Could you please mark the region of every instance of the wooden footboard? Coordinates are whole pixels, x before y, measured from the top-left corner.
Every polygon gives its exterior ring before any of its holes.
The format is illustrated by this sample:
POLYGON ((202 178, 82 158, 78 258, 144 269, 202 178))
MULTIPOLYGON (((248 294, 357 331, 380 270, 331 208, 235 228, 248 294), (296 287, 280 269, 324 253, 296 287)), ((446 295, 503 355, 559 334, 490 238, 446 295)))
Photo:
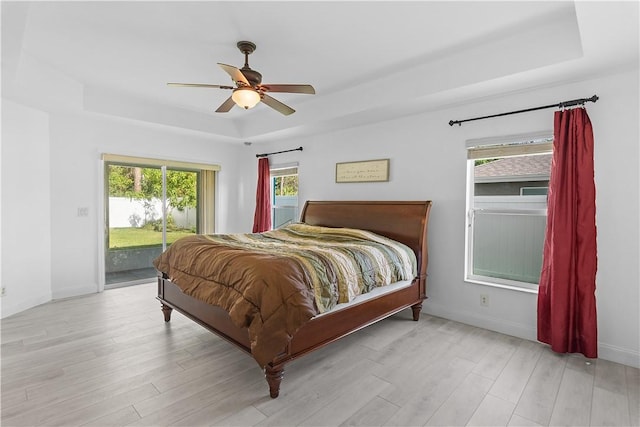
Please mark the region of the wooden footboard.
MULTIPOLYGON (((307 202, 303 210, 301 221, 314 225, 357 228, 369 230, 401 242, 412 248, 418 258, 418 275, 410 286, 363 301, 344 309, 326 313, 311 320, 297 331, 285 349, 264 368, 272 399, 278 396, 285 364, 369 325, 410 307, 413 311, 413 319, 418 321, 423 301, 426 297, 427 246, 426 242, 428 218, 431 202, 341 202, 307 202)), ((158 280, 158 299, 161 303, 165 321, 169 321, 173 308, 179 312, 247 352, 251 353, 248 331, 235 326, 227 312, 219 307, 208 305, 181 292, 180 288, 163 275, 158 280)))
MULTIPOLYGON (((391 293, 385 294, 333 313, 330 312, 313 319, 299 329, 283 352, 265 367, 265 376, 268 382, 272 399, 277 397, 284 372, 284 365, 289 362, 335 341, 349 334, 381 320, 409 307, 413 308, 413 320, 418 320, 423 301, 420 280, 415 279, 411 286, 391 293)), ((247 329, 236 327, 227 312, 219 307, 208 305, 185 294, 167 278, 162 277, 158 278, 158 299, 162 304, 161 308, 168 323, 173 309, 174 309, 250 354, 251 352, 247 329)))

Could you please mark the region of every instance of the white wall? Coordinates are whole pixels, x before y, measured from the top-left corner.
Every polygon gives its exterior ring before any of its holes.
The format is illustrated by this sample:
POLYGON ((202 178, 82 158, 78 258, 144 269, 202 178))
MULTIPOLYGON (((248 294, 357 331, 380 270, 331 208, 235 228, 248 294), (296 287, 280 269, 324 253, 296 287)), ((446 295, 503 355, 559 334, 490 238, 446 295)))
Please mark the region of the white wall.
POLYGON ((48 114, 2 99, 2 156, 1 170, 2 216, 1 285, 5 290, 5 295, 1 299, 0 317, 5 317, 51 299, 51 240, 49 140, 49 119, 48 114))
POLYGON ((234 214, 236 210, 234 194, 238 171, 236 167, 237 146, 208 138, 181 133, 168 128, 143 125, 83 114, 52 114, 50 123, 51 167, 51 238, 52 242, 51 265, 51 286, 54 299, 98 291, 101 278, 100 235, 103 231, 103 217, 99 211, 105 207, 102 200, 103 188, 101 153, 107 153, 220 164, 217 186, 217 209, 216 213, 217 231, 222 232, 236 229, 234 214), (88 217, 77 217, 78 208, 88 208, 88 217))
POLYGON ((38 304, 56 299, 96 292, 102 288, 104 268, 100 248, 103 243, 104 224, 103 177, 102 153, 108 153, 217 164, 221 166, 216 185, 216 230, 220 232, 244 231, 235 214, 238 210, 236 183, 240 171, 237 166, 238 146, 208 137, 178 131, 173 128, 127 122, 84 113, 49 113, 2 98, 2 286, 7 290, 2 300, 2 318, 38 304), (88 216, 78 216, 79 207, 87 210, 88 216))
MULTIPOLYGON (((631 72, 558 87, 533 90, 439 111, 425 112, 397 120, 263 146, 259 151, 274 151, 303 146, 305 151, 277 155, 277 163, 299 161, 300 205, 306 200, 429 199, 433 201, 429 233, 428 299, 424 307, 425 312, 532 340, 536 339, 536 295, 527 293, 467 283, 463 280, 464 252, 466 156, 464 141, 468 139, 539 131, 553 128, 553 109, 468 123, 450 128, 448 121, 543 105, 598 94, 600 101, 586 105, 594 127, 599 263, 597 281, 597 298, 600 357, 634 366, 640 366, 640 295, 638 283, 639 271, 639 193, 638 70, 631 72), (363 160, 390 158, 390 182, 335 184, 335 162, 363 160), (480 307, 480 293, 489 295, 490 307, 480 307)), ((246 185, 255 181, 255 172, 246 174, 246 185)), ((252 200, 248 195, 242 204, 250 207, 252 200)), ((255 169, 253 162, 247 162, 247 169, 255 169)))

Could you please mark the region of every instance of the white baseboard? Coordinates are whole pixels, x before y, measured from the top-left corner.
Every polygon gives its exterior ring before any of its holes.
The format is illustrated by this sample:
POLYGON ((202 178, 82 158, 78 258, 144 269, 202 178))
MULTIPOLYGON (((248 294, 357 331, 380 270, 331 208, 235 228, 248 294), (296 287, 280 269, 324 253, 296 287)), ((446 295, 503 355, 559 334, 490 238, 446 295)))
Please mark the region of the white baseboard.
POLYGON ((59 289, 53 292, 52 299, 55 300, 85 295, 96 293, 98 292, 98 284, 93 284, 90 286, 86 286, 71 288, 59 289))
POLYGON ((536 341, 537 333, 536 328, 532 328, 528 325, 512 322, 504 321, 506 320, 487 316, 481 316, 474 314, 452 310, 434 305, 429 305, 425 304, 422 311, 430 315, 455 321, 477 327, 524 339, 532 341, 536 341))
POLYGON ((1 303, 0 318, 3 319, 31 308, 51 301, 51 295, 47 294, 34 297, 27 300, 23 300, 16 303, 12 303, 8 297, 4 297, 1 303))
POLYGON ((640 354, 639 352, 623 348, 600 342, 598 344, 598 354, 599 358, 622 364, 640 369, 640 354))
MULTIPOLYGON (((426 314, 451 320, 508 335, 532 341, 537 341, 537 329, 527 325, 508 321, 488 316, 480 316, 473 314, 452 310, 434 305, 425 305, 422 311, 426 314)), ((619 347, 598 341, 598 358, 637 368, 640 368, 640 352, 619 347)))
POLYGON ((55 291, 53 294, 49 294, 41 295, 15 302, 13 301, 15 298, 4 296, 0 301, 0 318, 4 319, 5 318, 42 304, 55 300, 97 293, 97 284, 92 284, 94 285, 74 288, 69 288, 55 291))

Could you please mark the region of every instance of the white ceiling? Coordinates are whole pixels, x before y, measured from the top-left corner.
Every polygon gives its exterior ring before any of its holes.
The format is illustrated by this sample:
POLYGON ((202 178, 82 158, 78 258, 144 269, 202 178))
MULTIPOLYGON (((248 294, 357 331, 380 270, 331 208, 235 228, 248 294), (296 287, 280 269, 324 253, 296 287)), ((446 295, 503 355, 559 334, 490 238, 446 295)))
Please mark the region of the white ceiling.
POLYGON ((308 2, 304 1, 96 2, 2 2, 2 25, 3 93, 17 97, 42 98, 43 108, 66 105, 59 97, 79 98, 85 111, 175 126, 238 141, 266 141, 277 137, 337 129, 396 117, 507 92, 577 80, 639 65, 638 2, 487 1, 394 1, 308 2), (262 73, 264 83, 301 83, 314 85, 317 95, 271 94, 298 111, 286 117, 262 104, 247 112, 236 107, 226 114, 213 112, 231 93, 220 89, 167 87, 167 81, 231 85, 230 77, 217 66, 218 62, 242 67, 244 58, 236 46, 238 40, 251 40, 258 48, 249 58, 250 67, 262 73))

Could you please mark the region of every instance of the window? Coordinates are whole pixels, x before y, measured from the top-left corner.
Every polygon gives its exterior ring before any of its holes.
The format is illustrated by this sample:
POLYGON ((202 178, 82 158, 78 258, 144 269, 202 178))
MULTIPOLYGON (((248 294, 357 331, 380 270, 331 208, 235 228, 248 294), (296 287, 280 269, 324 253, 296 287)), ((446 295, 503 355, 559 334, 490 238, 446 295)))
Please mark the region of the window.
POLYGON ((272 196, 272 228, 275 229, 287 224, 298 221, 299 214, 298 211, 298 169, 297 164, 291 164, 287 165, 273 166, 270 168, 272 196))
POLYGON ((468 159, 466 253, 465 280, 472 282, 530 291, 536 291, 542 263, 542 255, 546 224, 547 204, 546 194, 549 180, 553 137, 551 131, 537 134, 467 141, 468 159))

